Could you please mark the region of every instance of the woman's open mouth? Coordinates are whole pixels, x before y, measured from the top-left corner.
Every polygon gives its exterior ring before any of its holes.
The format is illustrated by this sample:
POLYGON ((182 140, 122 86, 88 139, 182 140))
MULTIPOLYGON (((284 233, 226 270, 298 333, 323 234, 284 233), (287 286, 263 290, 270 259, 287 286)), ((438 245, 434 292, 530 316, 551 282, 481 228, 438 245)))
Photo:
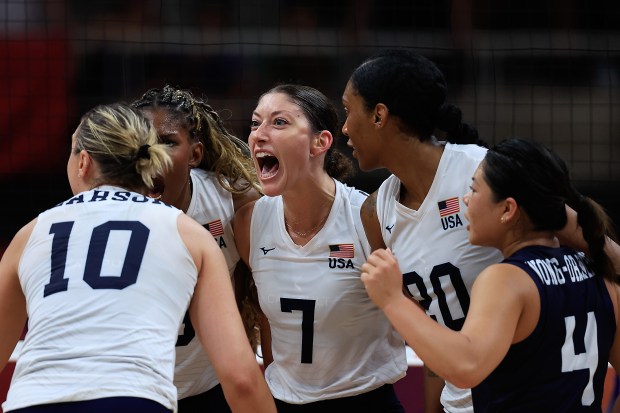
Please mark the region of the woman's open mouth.
POLYGON ((255 157, 258 165, 259 177, 261 179, 267 179, 271 178, 276 175, 279 169, 279 161, 275 156, 270 153, 261 151, 255 153, 255 157))

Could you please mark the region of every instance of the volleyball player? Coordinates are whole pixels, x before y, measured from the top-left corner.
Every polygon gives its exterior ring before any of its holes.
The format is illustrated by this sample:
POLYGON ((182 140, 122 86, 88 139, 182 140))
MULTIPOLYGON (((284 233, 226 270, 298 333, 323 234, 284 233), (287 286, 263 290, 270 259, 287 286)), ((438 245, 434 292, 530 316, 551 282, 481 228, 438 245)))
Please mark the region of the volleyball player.
POLYGON ((233 411, 274 411, 273 401, 246 337, 236 304, 224 258, 213 238, 204 228, 177 209, 147 196, 153 189, 153 177, 163 175, 172 162, 150 122, 129 105, 113 104, 97 107, 85 114, 73 136, 66 170, 74 197, 42 213, 18 232, 6 250, 0 263, 0 369, 5 366, 27 319, 28 330, 3 409, 7 412, 175 412, 178 398, 173 383, 174 345, 181 322, 188 306, 201 341, 213 363, 233 411))
MULTIPOLYGON (((234 136, 226 129, 218 113, 200 97, 194 96, 193 92, 166 85, 161 88, 150 89, 131 104, 153 121, 160 142, 168 146, 173 165, 163 178, 160 188, 161 200, 180 209, 209 230, 224 254, 231 277, 237 271, 236 290, 247 332, 254 348, 257 344, 257 315, 250 297, 252 286, 241 282, 251 283, 252 278, 241 273, 246 267, 240 260, 235 244, 231 222, 237 209, 260 196, 255 172, 247 144, 234 136)), ((188 314, 176 344, 175 382, 178 392, 180 413, 207 409, 211 412, 220 413, 230 412, 215 371, 198 338, 188 314)))
POLYGON ((363 268, 362 278, 370 295, 420 357, 432 370, 458 386, 486 389, 476 394, 485 401, 474 405, 474 411, 499 412, 600 412, 608 362, 618 373, 620 366, 620 330, 618 326, 620 310, 617 245, 607 235, 611 233, 609 218, 598 204, 581 194, 571 185, 567 166, 555 153, 532 141, 521 139, 508 139, 490 149, 472 177, 471 191, 465 197, 469 236, 471 243, 496 248, 503 254, 503 262, 486 267, 477 278, 472 289, 471 305, 462 329, 456 332, 432 321, 401 292, 402 278, 397 259, 388 249, 375 250, 363 268), (577 213, 579 231, 586 245, 578 250, 561 244, 556 234, 568 225, 567 205, 577 213), (612 244, 616 249, 616 257, 608 255, 612 244))
POLYGON ((393 383, 404 376, 407 367, 404 343, 381 312, 370 300, 359 278, 361 267, 369 251, 358 211, 367 195, 340 182, 351 172, 351 162, 334 147, 334 137, 339 126, 336 109, 323 94, 311 87, 299 85, 279 85, 262 95, 252 115, 249 143, 265 197, 240 208, 234 220, 235 238, 242 258, 252 270, 258 293, 260 305, 269 324, 261 330, 262 349, 272 361, 266 365, 265 376, 280 413, 338 411, 365 412, 404 412, 394 391, 393 383))
MULTIPOLYGON (((372 56, 355 69, 346 86, 342 100, 348 115, 342 129, 362 170, 386 168, 392 173, 365 202, 362 208, 362 221, 372 249, 389 248, 397 256, 403 272, 403 282, 410 297, 420 305, 433 320, 454 330, 460 330, 468 310, 472 283, 483 268, 501 260, 501 254, 492 248, 470 245, 462 197, 468 190, 470 179, 486 152, 475 130, 462 122, 460 109, 446 103, 447 86, 444 76, 434 63, 413 51, 405 49, 387 49, 372 56), (446 136, 441 140, 434 134, 440 131, 446 136)), ((433 372, 425 374, 425 412, 447 411, 453 413, 473 412, 472 392, 427 376, 433 372), (441 381, 439 391, 435 383, 441 381), (438 400, 441 392, 441 406, 438 400)))

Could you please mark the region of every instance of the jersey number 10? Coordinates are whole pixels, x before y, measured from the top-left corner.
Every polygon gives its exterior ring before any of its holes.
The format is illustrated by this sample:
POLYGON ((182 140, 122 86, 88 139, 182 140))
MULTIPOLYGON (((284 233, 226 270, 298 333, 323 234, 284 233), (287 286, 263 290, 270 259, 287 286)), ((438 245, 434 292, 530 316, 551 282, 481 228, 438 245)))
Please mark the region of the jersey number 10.
MULTIPOLYGON (((88 245, 88 249, 83 277, 84 281, 93 289, 123 289, 136 283, 150 231, 145 225, 137 221, 109 221, 94 228, 88 245), (111 231, 127 231, 131 232, 120 276, 105 276, 101 274, 105 252, 107 247, 111 231)), ((61 222, 51 225, 50 232, 53 236, 51 256, 51 270, 50 281, 44 288, 44 297, 67 290, 69 280, 65 276, 68 245, 74 222, 61 222)))

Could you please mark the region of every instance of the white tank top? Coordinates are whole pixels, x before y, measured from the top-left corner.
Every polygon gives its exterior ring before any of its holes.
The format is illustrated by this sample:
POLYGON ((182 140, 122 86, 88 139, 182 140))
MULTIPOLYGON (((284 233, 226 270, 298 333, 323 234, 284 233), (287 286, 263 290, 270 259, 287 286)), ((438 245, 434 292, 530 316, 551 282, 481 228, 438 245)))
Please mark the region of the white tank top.
MULTIPOLYGON (((468 308, 471 288, 476 277, 486 266, 502 261, 502 256, 497 249, 473 246, 469 242, 463 197, 469 190, 472 176, 486 152, 485 148, 474 145, 457 145, 447 144, 429 192, 418 210, 412 210, 399 203, 401 182, 394 174, 388 177, 378 189, 376 208, 385 244, 397 257, 406 284, 410 293, 426 310, 427 314, 440 323, 457 331, 461 329, 468 308)), ((441 399, 443 406, 452 413, 473 412, 471 392, 446 383, 441 399)))
POLYGON ((80 194, 39 215, 37 222, 23 252, 18 269, 20 282, 26 298, 29 323, 23 349, 18 359, 6 401, 3 406, 4 411, 35 405, 123 396, 151 399, 171 409, 176 409, 177 399, 173 382, 174 360, 174 346, 181 321, 188 307, 197 280, 197 268, 178 232, 177 219, 181 211, 153 199, 115 187, 103 186, 80 194))
POLYGON ((367 194, 336 181, 336 195, 331 211, 323 228, 304 246, 297 246, 285 230, 282 197, 264 197, 256 202, 252 216, 249 260, 257 287, 261 308, 268 318, 271 327, 273 362, 266 368, 265 377, 275 398, 290 403, 299 404, 360 394, 373 390, 387 383, 393 383, 405 375, 407 366, 404 342, 392 327, 380 309, 372 303, 360 279, 361 266, 365 261, 370 249, 360 220, 360 207, 367 194))
MULTIPOLYGON (((218 182, 215 174, 201 169, 192 169, 190 175, 192 182, 193 192, 187 214, 210 231, 223 252, 230 272, 232 276, 239 257, 234 240, 231 222, 234 216, 234 207, 232 194, 224 189, 218 182)), ((174 382, 177 387, 179 399, 204 393, 217 385, 219 381, 214 369, 193 329, 189 317, 185 317, 183 327, 179 334, 176 349, 176 361, 174 382)))

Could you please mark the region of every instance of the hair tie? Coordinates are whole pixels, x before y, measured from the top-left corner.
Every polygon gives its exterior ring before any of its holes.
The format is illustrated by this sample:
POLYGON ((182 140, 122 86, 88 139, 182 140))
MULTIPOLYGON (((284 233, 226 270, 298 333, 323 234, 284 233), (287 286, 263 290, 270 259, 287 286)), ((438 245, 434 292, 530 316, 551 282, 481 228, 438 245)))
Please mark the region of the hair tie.
POLYGON ((136 157, 136 159, 140 159, 142 158, 146 159, 150 159, 150 156, 149 151, 150 145, 146 144, 145 144, 139 147, 136 157))

